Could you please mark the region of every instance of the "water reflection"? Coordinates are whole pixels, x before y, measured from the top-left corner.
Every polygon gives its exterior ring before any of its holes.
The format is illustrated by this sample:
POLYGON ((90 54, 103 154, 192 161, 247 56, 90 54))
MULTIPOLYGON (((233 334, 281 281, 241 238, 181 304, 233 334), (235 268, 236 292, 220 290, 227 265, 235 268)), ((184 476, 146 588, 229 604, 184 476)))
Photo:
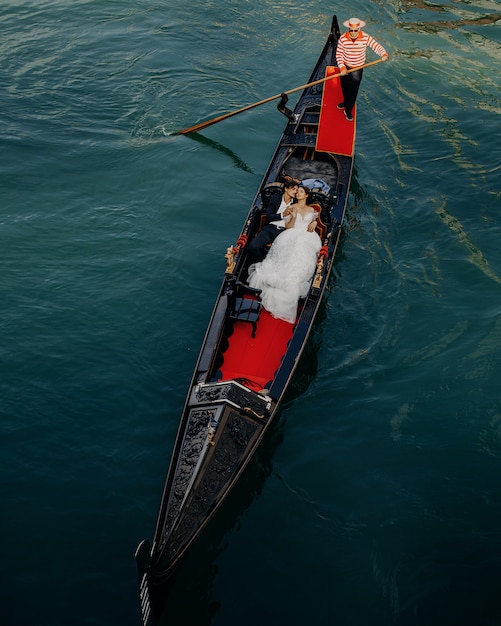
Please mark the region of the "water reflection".
MULTIPOLYGON (((401 4, 403 11, 411 11, 415 9, 424 10, 428 12, 443 13, 450 13, 463 14, 459 18, 455 20, 427 21, 401 24, 400 27, 411 32, 417 32, 436 33, 448 29, 458 29, 467 26, 480 26, 493 24, 501 19, 501 13, 495 13, 479 16, 475 13, 458 9, 449 5, 445 5, 431 4, 425 0, 402 0, 401 4)), ((469 2, 464 4, 470 4, 469 2)))
POLYGON ((253 170, 237 155, 232 150, 218 142, 217 142, 198 133, 191 133, 184 136, 190 139, 217 151, 229 157, 237 168, 251 174, 254 174, 253 170))
POLYGON ((458 242, 470 252, 470 261, 481 271, 488 277, 501 285, 501 279, 491 268, 484 254, 471 240, 468 236, 460 220, 454 216, 445 208, 443 203, 436 210, 436 214, 449 229, 456 235, 458 242))

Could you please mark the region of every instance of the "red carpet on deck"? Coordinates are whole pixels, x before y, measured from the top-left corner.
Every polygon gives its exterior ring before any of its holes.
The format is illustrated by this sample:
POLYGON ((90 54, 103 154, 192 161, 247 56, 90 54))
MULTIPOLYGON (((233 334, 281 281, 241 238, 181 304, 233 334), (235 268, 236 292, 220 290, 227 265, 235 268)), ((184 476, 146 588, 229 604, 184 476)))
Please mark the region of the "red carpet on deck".
POLYGON ((257 325, 257 330, 255 338, 251 337, 252 327, 250 323, 239 321, 234 324, 234 331, 229 340, 230 346, 224 353, 224 361, 220 369, 222 373, 222 380, 228 380, 236 378, 244 378, 255 383, 251 388, 260 389, 265 388, 268 382, 273 379, 275 372, 280 365, 282 357, 286 353, 287 345, 293 334, 293 325, 274 318, 263 308, 257 325))
MULTIPOLYGON (((316 151, 329 152, 348 156, 352 156, 354 152, 356 121, 356 105, 352 111, 354 119, 351 123, 346 119, 343 110, 337 109, 337 105, 343 101, 340 79, 334 78, 325 82, 323 92, 319 128, 317 138, 316 151)), ((338 68, 329 65, 326 69, 326 77, 338 73, 338 68)))

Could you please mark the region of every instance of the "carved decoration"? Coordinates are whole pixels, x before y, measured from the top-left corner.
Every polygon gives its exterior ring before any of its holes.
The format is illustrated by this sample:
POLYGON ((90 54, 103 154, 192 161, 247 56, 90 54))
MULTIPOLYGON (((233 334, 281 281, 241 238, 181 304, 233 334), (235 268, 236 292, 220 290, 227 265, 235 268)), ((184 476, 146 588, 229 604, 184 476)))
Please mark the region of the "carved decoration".
POLYGON ((189 540, 219 500, 240 467, 242 461, 247 458, 249 446, 252 446, 263 427, 263 423, 239 413, 235 410, 227 407, 219 422, 215 418, 213 410, 192 411, 188 428, 186 433, 181 458, 179 462, 169 504, 160 546, 160 551, 164 553, 159 561, 173 557, 189 540), (186 491, 190 486, 194 471, 205 446, 205 455, 199 474, 186 498, 186 491), (213 435, 208 434, 213 428, 213 435))

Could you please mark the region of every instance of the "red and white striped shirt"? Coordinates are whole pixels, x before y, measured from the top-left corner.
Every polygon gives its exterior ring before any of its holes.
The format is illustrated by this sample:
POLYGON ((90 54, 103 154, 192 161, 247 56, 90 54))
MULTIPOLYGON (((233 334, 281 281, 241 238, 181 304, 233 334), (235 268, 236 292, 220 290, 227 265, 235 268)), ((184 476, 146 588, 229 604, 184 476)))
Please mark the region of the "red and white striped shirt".
POLYGON ((357 38, 353 40, 348 33, 344 33, 338 41, 336 56, 337 66, 341 69, 347 66, 351 68, 360 66, 365 64, 366 60, 366 49, 368 45, 379 57, 386 54, 384 47, 377 42, 373 37, 362 31, 360 31, 357 38))

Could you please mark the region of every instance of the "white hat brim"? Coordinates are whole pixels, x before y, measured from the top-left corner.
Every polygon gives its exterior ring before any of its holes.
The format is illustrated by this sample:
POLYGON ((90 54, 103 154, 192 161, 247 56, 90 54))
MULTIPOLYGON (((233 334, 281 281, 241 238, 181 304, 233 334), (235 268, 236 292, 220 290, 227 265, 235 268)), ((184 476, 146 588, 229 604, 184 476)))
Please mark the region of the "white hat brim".
MULTIPOLYGON (((366 26, 366 22, 362 20, 359 20, 359 27, 362 28, 366 26)), ((347 28, 349 28, 350 22, 350 20, 347 20, 343 22, 343 25, 347 28)))

